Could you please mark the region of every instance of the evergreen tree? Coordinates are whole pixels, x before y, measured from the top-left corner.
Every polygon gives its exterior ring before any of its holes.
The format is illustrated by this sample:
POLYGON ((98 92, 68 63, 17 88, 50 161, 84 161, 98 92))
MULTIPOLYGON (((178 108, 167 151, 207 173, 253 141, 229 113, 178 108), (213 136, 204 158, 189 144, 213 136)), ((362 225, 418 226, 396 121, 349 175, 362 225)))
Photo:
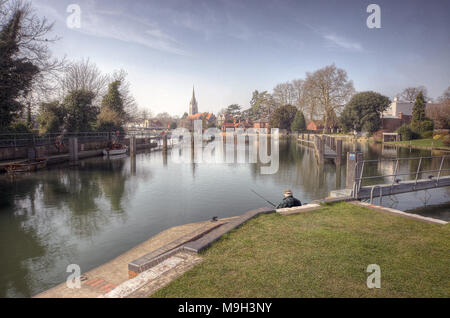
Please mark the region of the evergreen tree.
POLYGON ((126 114, 124 108, 124 104, 122 96, 119 90, 121 83, 120 81, 113 81, 109 85, 107 94, 103 97, 101 105, 100 113, 98 117, 98 125, 97 129, 101 131, 109 131, 116 130, 123 131, 123 127, 126 118, 126 114))
POLYGON ((350 131, 354 129, 359 132, 364 131, 372 134, 380 128, 381 122, 381 113, 386 110, 390 103, 389 98, 378 93, 370 91, 362 92, 354 95, 344 109, 340 117, 340 124, 345 131, 350 131))
POLYGON ((306 128, 306 121, 303 112, 300 110, 298 110, 294 119, 291 126, 291 131, 298 131, 296 132, 304 131, 306 128))
POLYGON ((422 91, 420 91, 417 95, 414 105, 412 115, 411 125, 412 129, 416 130, 420 130, 420 127, 423 121, 426 120, 426 106, 422 91))
POLYGON ((95 125, 97 118, 98 113, 98 109, 93 103, 94 97, 95 99, 95 94, 92 92, 84 90, 75 90, 70 93, 64 100, 64 107, 67 112, 67 117, 66 124, 68 132, 84 132, 91 131, 95 125))
POLYGON ((35 65, 22 59, 17 57, 19 50, 19 33, 24 15, 23 10, 16 10, 12 16, 9 22, 5 24, 0 32, 0 130, 6 130, 16 117, 23 110, 24 105, 18 102, 17 98, 26 94, 31 85, 33 78, 38 74, 39 70, 35 65))
POLYGON ((276 109, 273 113, 271 117, 270 122, 271 127, 290 130, 292 122, 293 122, 297 112, 297 108, 291 105, 285 105, 276 109))

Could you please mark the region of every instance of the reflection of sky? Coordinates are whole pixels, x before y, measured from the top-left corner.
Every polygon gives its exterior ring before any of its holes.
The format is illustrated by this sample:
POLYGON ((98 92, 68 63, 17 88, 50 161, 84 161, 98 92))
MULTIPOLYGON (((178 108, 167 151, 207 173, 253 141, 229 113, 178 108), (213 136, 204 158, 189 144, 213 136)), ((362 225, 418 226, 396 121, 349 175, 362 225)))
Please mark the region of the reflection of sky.
MULTIPOLYGON (((13 296, 30 296, 65 280, 67 264, 80 264, 83 272, 100 265, 162 231, 173 226, 210 219, 214 216, 225 217, 239 215, 246 211, 268 205, 252 193, 253 189, 270 201, 277 203, 281 200, 283 189, 290 188, 303 203, 326 197, 330 191, 345 185, 345 164, 341 168, 341 178, 336 178, 336 167, 329 163, 319 167, 310 149, 280 140, 280 154, 279 171, 272 175, 261 175, 259 164, 204 164, 174 163, 170 156, 165 162, 160 152, 138 154, 135 161, 136 173, 132 175, 130 158, 111 160, 97 158, 81 161, 81 166, 72 168, 56 167, 14 180, 0 175, 0 189, 4 194, 0 208, 0 227, 9 231, 0 231, 2 237, 0 244, 2 252, 8 251, 11 240, 15 242, 15 257, 8 268, 23 268, 22 272, 0 271, 0 292, 13 296), (26 289, 20 281, 19 276, 25 277, 26 289), (34 256, 27 246, 36 246, 34 256)), ((408 209, 423 205, 420 192, 409 195, 395 196, 399 201, 394 207, 408 209)), ((429 191, 432 197, 427 204, 440 203, 449 197, 449 188, 429 191)), ((369 158, 373 158, 381 149, 359 146, 369 158)), ((391 199, 383 198, 383 204, 392 205, 391 199)), ((352 145, 344 145, 347 150, 352 145)))

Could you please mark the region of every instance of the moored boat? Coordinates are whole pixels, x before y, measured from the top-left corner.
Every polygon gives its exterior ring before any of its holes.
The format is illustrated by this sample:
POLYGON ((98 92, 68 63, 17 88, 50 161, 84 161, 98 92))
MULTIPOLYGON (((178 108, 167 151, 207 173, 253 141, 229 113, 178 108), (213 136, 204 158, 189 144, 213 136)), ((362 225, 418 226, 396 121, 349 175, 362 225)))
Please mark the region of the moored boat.
POLYGON ((11 164, 6 167, 6 169, 8 173, 18 173, 31 172, 39 170, 45 168, 47 164, 47 159, 45 158, 38 158, 34 160, 29 160, 17 163, 11 164))
POLYGON ((128 149, 129 148, 125 145, 119 144, 114 144, 116 145, 112 145, 111 148, 108 148, 103 150, 103 154, 107 156, 117 155, 121 155, 127 153, 128 149))

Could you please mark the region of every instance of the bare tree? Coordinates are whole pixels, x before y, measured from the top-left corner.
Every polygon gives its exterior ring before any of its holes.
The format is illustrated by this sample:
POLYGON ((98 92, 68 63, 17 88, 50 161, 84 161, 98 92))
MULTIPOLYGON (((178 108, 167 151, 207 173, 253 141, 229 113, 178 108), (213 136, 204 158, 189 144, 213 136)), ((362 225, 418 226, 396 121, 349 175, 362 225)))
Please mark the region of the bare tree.
POLYGON ((440 129, 446 129, 450 128, 450 87, 448 87, 441 97, 438 98, 439 104, 435 104, 427 105, 426 112, 427 117, 433 120, 435 125, 435 128, 440 129))
POLYGON ((295 101, 293 105, 295 105, 299 110, 304 111, 305 107, 305 81, 302 79, 296 79, 292 81, 292 85, 294 94, 295 101))
POLYGON ((66 71, 60 82, 61 93, 63 97, 70 92, 76 90, 84 90, 94 92, 97 101, 106 93, 107 87, 110 80, 109 76, 102 73, 95 64, 90 62, 89 59, 83 59, 81 60, 70 64, 66 69, 66 71))
POLYGON ((415 101, 416 98, 420 91, 423 94, 425 101, 429 101, 427 90, 425 86, 419 86, 417 87, 410 87, 406 88, 399 94, 398 94, 400 99, 403 100, 411 102, 415 101))
POLYGON ((305 88, 308 96, 307 98, 311 105, 320 112, 324 119, 324 127, 325 131, 328 131, 329 125, 340 112, 351 97, 354 92, 353 82, 348 80, 346 71, 338 68, 333 64, 318 70, 313 73, 306 73, 305 88))
POLYGON ((289 82, 284 82, 286 83, 277 84, 273 90, 273 97, 275 101, 279 106, 284 105, 290 104, 294 104, 296 99, 293 85, 289 82))

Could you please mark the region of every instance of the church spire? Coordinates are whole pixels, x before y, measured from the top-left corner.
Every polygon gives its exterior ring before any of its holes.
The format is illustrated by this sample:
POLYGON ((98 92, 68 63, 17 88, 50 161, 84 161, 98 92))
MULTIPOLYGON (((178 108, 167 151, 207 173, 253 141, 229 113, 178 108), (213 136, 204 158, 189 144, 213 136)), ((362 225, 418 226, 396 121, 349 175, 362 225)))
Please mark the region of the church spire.
POLYGON ((193 89, 191 101, 189 107, 189 115, 194 115, 198 113, 198 107, 197 102, 195 97, 195 93, 194 86, 193 84, 193 89))

